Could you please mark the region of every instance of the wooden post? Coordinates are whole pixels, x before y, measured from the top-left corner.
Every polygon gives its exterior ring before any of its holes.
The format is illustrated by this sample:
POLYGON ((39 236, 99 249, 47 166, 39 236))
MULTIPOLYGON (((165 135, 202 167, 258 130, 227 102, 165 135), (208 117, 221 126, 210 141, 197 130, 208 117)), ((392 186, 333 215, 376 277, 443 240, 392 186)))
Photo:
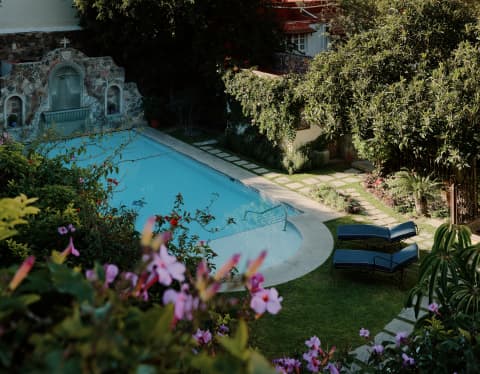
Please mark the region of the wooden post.
POLYGON ((450 200, 450 220, 451 224, 456 224, 458 221, 457 211, 456 198, 456 187, 454 182, 453 181, 450 185, 449 189, 450 197, 449 202, 450 200))

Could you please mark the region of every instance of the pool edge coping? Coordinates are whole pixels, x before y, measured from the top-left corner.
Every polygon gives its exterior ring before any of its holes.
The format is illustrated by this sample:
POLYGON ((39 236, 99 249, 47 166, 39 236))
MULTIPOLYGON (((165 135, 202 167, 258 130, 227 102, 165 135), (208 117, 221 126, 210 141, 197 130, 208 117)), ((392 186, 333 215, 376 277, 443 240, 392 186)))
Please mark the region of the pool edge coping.
POLYGON ((260 176, 193 146, 183 142, 165 133, 148 128, 137 129, 140 133, 173 149, 207 166, 239 181, 245 185, 254 189, 274 200, 287 204, 303 212, 302 213, 288 218, 289 222, 295 226, 302 236, 302 244, 294 256, 277 265, 275 265, 261 270, 265 278, 265 286, 271 286, 281 284, 298 278, 309 273, 324 263, 332 253, 334 244, 333 237, 324 222, 343 216, 335 211, 296 192, 276 184, 262 176, 260 176))

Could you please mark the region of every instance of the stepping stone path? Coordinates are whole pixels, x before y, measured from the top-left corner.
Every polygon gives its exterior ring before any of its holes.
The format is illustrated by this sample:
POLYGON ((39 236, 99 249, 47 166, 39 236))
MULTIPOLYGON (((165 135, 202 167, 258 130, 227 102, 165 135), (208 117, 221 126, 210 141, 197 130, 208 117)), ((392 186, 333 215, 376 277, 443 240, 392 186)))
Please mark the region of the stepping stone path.
MULTIPOLYGON (((371 163, 364 161, 357 161, 352 163, 352 168, 348 169, 343 172, 337 172, 327 175, 319 175, 307 174, 300 180, 297 175, 294 179, 285 174, 274 172, 233 155, 212 147, 217 141, 207 141, 193 144, 201 149, 219 157, 236 165, 250 170, 278 184, 308 196, 312 188, 318 185, 327 185, 335 187, 337 191, 347 194, 356 199, 364 211, 364 215, 357 216, 358 221, 372 222, 376 224, 392 226, 400 223, 397 218, 377 208, 363 198, 357 189, 348 185, 361 184, 362 178, 361 174, 365 171, 372 171, 371 163), (347 186, 344 190, 338 189, 347 186)), ((384 327, 373 339, 376 345, 384 341, 395 343, 395 335, 400 332, 410 334, 413 330, 416 320, 413 308, 402 309, 398 315, 384 327)), ((433 235, 426 232, 421 232, 415 237, 404 240, 409 244, 416 242, 421 249, 430 249, 433 243, 433 235)), ((351 352, 356 354, 356 360, 360 362, 367 362, 372 347, 366 345, 362 345, 351 352)), ((427 313, 428 304, 425 298, 420 309, 419 318, 427 313)), ((351 372, 361 371, 360 366, 353 364, 351 372)), ((432 225, 437 227, 440 222, 432 221, 432 225)))

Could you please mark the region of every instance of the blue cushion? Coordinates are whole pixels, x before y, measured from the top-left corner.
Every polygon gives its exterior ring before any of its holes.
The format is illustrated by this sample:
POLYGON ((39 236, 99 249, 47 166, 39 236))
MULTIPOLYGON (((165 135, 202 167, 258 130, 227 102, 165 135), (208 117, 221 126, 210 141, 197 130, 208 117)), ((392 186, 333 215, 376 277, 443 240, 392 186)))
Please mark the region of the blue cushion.
POLYGON ((393 266, 392 271, 395 271, 397 268, 405 266, 418 260, 419 258, 419 251, 418 247, 416 243, 408 246, 397 252, 392 255, 393 266))
POLYGON ((417 232, 417 228, 414 222, 413 221, 410 221, 403 223, 391 228, 390 231, 390 241, 400 241, 400 240, 415 236, 417 232))
POLYGON ((390 228, 375 225, 363 224, 340 225, 337 229, 337 237, 341 240, 347 240, 364 239, 377 238, 387 240, 393 242, 408 238, 416 235, 416 226, 413 221, 409 221, 390 228))
POLYGON ((335 250, 333 258, 333 263, 336 268, 364 268, 389 272, 393 272, 409 264, 418 260, 418 246, 414 243, 393 254, 390 254, 377 251, 346 249, 339 249, 335 250))
POLYGON ((345 240, 360 239, 375 238, 379 238, 388 240, 390 236, 388 228, 374 225, 362 224, 353 224, 351 225, 342 225, 338 226, 337 231, 337 235, 338 239, 345 240))

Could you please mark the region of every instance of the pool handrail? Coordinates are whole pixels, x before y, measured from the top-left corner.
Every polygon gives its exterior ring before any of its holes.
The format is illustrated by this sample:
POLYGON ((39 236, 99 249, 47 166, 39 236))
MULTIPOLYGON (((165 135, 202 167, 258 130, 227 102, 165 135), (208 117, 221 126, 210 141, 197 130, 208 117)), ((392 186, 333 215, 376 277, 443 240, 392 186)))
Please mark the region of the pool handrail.
POLYGON ((286 231, 286 229, 288 214, 286 207, 282 204, 277 204, 279 205, 276 205, 263 211, 257 211, 249 210, 245 211, 243 218, 244 222, 246 220, 247 214, 251 213, 254 214, 262 215, 277 208, 282 207, 283 207, 284 213, 284 220, 283 231, 286 231))

